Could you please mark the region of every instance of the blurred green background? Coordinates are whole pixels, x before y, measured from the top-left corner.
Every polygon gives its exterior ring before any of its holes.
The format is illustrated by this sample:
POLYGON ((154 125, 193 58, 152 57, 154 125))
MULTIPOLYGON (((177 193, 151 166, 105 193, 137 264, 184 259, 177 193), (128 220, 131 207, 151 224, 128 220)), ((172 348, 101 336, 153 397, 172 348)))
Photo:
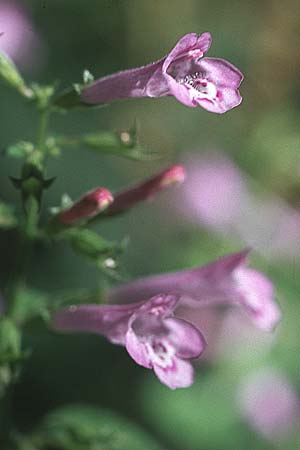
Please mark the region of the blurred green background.
MULTIPOLYGON (((209 0, 161 1, 115 0, 34 0, 21 2, 41 38, 43 55, 40 64, 24 67, 24 77, 45 83, 57 80, 61 89, 80 80, 84 69, 88 69, 97 77, 127 68, 139 66, 158 59, 168 52, 184 33, 210 31, 214 41, 208 55, 228 59, 246 74, 241 90, 244 99, 242 105, 224 115, 210 114, 200 108, 189 109, 172 98, 129 100, 92 110, 75 110, 67 115, 56 115, 51 121, 51 129, 57 133, 69 135, 104 129, 117 130, 130 128, 137 118, 140 124, 140 141, 148 148, 160 152, 162 159, 154 162, 134 162, 111 156, 102 156, 86 149, 66 149, 60 159, 49 161, 46 175, 58 177, 45 196, 43 215, 50 206, 58 205, 62 194, 66 192, 73 198, 96 186, 106 186, 113 192, 181 159, 181 152, 191 151, 200 153, 211 149, 220 149, 264 191, 277 195, 297 209, 299 201, 300 145, 300 58, 300 3, 295 0, 263 0, 225 1, 209 0)), ((237 391, 245 376, 264 367, 272 367, 281 372, 295 390, 300 388, 299 328, 300 310, 299 258, 266 258, 254 252, 251 262, 269 275, 276 286, 277 297, 283 311, 283 320, 267 350, 260 352, 265 336, 251 334, 244 349, 227 357, 221 355, 198 364, 195 386, 174 392, 161 385, 152 372, 137 366, 128 356, 124 349, 110 344, 100 337, 83 335, 67 336, 51 334, 38 321, 26 330, 26 344, 33 350, 16 387, 13 401, 15 421, 22 432, 30 431, 47 412, 60 405, 75 403, 99 405, 118 412, 144 427, 169 450, 205 450, 295 448, 295 441, 284 438, 283 443, 265 438, 240 415, 237 391)), ((238 251, 246 244, 240 239, 214 232, 178 219, 170 220, 163 210, 169 194, 163 194, 157 202, 143 204, 125 215, 97 228, 105 237, 115 239, 129 238, 129 246, 122 258, 122 272, 127 278, 203 264, 231 251, 238 251)), ((51 248, 40 246, 36 250, 29 276, 33 287, 46 292, 55 292, 67 288, 87 288, 99 285, 99 272, 61 244, 51 248)), ((21 139, 35 139, 37 116, 13 91, 0 83, 0 125, 1 149, 21 139)), ((19 196, 7 176, 19 176, 20 164, 0 155, 0 197, 5 201, 19 204, 19 196)), ((12 232, 0 234, 1 280, 5 279, 14 258, 15 238, 12 232)))

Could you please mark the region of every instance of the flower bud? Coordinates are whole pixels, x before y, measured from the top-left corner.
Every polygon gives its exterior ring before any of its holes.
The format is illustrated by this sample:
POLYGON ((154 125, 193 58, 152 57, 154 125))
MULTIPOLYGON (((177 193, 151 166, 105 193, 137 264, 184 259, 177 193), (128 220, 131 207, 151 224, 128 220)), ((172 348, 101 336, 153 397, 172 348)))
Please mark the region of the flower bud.
POLYGON ((141 201, 152 199, 157 192, 173 184, 182 183, 185 178, 185 169, 179 165, 174 165, 166 169, 157 175, 145 181, 115 195, 113 204, 108 208, 107 213, 109 215, 114 215, 124 211, 135 205, 137 203, 141 201))
POLYGON ((72 205, 70 208, 66 209, 59 213, 58 217, 59 221, 65 225, 74 225, 83 220, 85 220, 93 217, 108 207, 112 203, 113 199, 112 194, 107 189, 103 188, 97 188, 87 193, 72 205))

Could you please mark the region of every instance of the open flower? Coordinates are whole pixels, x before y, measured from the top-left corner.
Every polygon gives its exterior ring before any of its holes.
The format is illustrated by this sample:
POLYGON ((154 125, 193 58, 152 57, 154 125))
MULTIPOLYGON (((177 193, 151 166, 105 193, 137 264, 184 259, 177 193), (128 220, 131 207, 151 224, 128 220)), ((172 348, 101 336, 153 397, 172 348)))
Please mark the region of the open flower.
POLYGON ((208 50, 211 44, 211 34, 207 32, 199 36, 195 33, 191 33, 182 37, 167 56, 158 61, 145 66, 120 72, 97 80, 83 89, 81 96, 81 102, 93 105, 110 102, 114 100, 131 97, 158 97, 170 95, 175 97, 182 103, 190 107, 202 106, 206 110, 217 113, 223 113, 240 104, 242 99, 238 90, 243 78, 242 73, 228 61, 217 58, 202 57, 208 50))
POLYGON ((248 251, 242 252, 226 256, 214 262, 202 267, 147 277, 124 284, 110 290, 108 294, 108 300, 112 303, 129 303, 163 293, 175 293, 181 295, 181 303, 197 308, 221 305, 226 306, 238 306, 244 310, 257 327, 268 331, 273 329, 280 319, 281 315, 280 309, 274 300, 273 286, 270 280, 263 274, 246 266, 246 262, 248 251))
POLYGON ((136 363, 147 368, 152 368, 161 382, 173 389, 180 387, 188 387, 193 383, 194 371, 189 359, 198 357, 203 351, 205 347, 205 341, 201 333, 190 322, 174 317, 174 310, 180 297, 173 295, 158 295, 146 301, 124 305, 90 305, 72 306, 55 314, 52 324, 55 329, 65 331, 80 331, 98 333, 107 337, 111 342, 125 346, 128 352, 136 363))

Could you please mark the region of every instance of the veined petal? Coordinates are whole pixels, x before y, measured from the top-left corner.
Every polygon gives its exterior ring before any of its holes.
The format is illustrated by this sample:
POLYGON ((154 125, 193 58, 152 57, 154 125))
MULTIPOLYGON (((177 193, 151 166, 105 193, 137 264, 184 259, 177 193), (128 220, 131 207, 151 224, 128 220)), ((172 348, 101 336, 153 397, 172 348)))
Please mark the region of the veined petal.
POLYGON ((194 53, 195 57, 201 57, 209 48, 211 44, 211 37, 210 33, 206 32, 199 36, 195 33, 190 33, 185 35, 179 40, 175 46, 167 56, 164 61, 162 71, 166 73, 170 64, 178 58, 189 57, 193 57, 193 51, 200 51, 197 55, 194 53))
POLYGON ((195 326, 188 322, 182 319, 172 318, 166 318, 164 322, 169 331, 168 337, 168 341, 173 345, 176 351, 176 355, 181 358, 187 359, 191 358, 195 358, 199 357, 204 350, 206 346, 205 338, 199 330, 195 326))
POLYGON ((242 102, 242 98, 240 94, 236 89, 228 88, 223 88, 217 95, 217 97, 213 100, 206 98, 199 98, 195 101, 202 107, 208 111, 221 114, 237 106, 242 102))
POLYGON ((175 356, 173 358, 173 363, 172 367, 167 367, 165 368, 155 364, 153 368, 155 373, 161 382, 167 386, 172 389, 188 387, 192 385, 194 381, 194 370, 192 364, 175 356))
POLYGON ((239 87, 243 79, 243 75, 234 65, 223 59, 210 57, 205 57, 198 62, 197 65, 199 71, 205 73, 208 80, 212 81, 218 86, 230 87, 235 89, 239 87))

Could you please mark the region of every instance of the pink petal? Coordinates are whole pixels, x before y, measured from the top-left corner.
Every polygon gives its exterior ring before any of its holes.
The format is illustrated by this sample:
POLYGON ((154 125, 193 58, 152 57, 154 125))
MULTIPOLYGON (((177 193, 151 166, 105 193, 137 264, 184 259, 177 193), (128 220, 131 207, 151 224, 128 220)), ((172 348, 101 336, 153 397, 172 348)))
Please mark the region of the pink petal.
POLYGON ((242 267, 236 270, 234 274, 234 278, 237 285, 237 292, 241 294, 242 302, 253 321, 259 328, 270 331, 277 325, 281 318, 281 313, 280 309, 274 300, 274 290, 271 281, 261 273, 251 268, 242 267))
POLYGON ((211 101, 209 99, 201 98, 197 99, 197 103, 202 107, 208 111, 221 114, 237 106, 242 102, 242 98, 238 90, 231 88, 226 88, 220 89, 218 98, 211 101))
POLYGON ((169 388, 174 389, 179 388, 188 387, 192 385, 194 381, 194 370, 192 366, 189 362, 176 357, 173 358, 174 363, 172 367, 164 368, 155 364, 153 368, 157 376, 162 383, 167 385, 169 388))
POLYGON ((194 326, 190 323, 184 320, 175 318, 166 318, 164 322, 170 333, 168 336, 168 341, 175 347, 177 356, 186 359, 191 358, 195 358, 199 357, 204 350, 206 346, 205 338, 199 330, 194 326))
POLYGON ((140 341, 135 333, 132 329, 133 328, 129 328, 126 335, 126 348, 129 354, 136 363, 144 367, 148 368, 152 368, 152 366, 147 350, 146 345, 140 341))
POLYGON ((235 89, 239 87, 243 79, 243 74, 233 65, 224 59, 218 58, 204 57, 197 65, 199 71, 206 73, 206 78, 211 81, 217 86, 229 87, 235 89))
POLYGON ((165 59, 162 69, 163 72, 166 73, 169 66, 172 62, 174 60, 179 57, 184 56, 189 50, 194 49, 197 44, 198 40, 198 35, 195 33, 190 33, 185 35, 179 40, 175 46, 170 52, 165 59))

